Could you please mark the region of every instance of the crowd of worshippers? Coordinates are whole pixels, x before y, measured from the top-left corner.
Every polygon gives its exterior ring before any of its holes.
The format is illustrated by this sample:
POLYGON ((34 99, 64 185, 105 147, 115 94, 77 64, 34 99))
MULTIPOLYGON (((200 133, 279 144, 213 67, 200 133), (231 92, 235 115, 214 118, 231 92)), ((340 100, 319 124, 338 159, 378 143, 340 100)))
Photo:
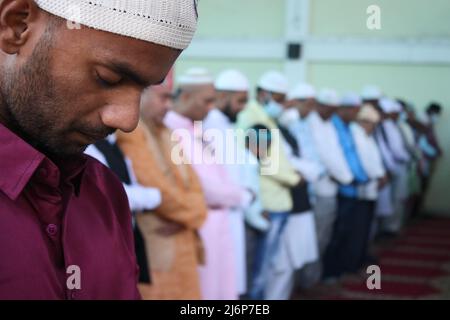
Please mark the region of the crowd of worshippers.
POLYGON ((333 89, 317 90, 307 83, 289 84, 284 74, 271 70, 262 76, 253 92, 245 75, 236 70, 225 70, 215 79, 204 68, 191 68, 178 78, 176 89, 167 83, 146 89, 142 96, 140 124, 132 133, 117 133, 88 148, 86 152, 112 169, 123 182, 133 215, 136 256, 140 268, 139 291, 144 299, 289 299, 295 287, 310 288, 320 283, 332 283, 347 274, 357 272, 377 261, 371 249, 377 235, 398 235, 407 220, 418 214, 437 160, 442 154, 433 128, 441 111, 440 104, 434 103, 420 113, 409 102, 385 96, 377 86, 367 86, 359 94, 350 92, 340 95, 333 89), (213 128, 225 133, 231 130, 245 130, 255 133, 257 144, 230 139, 219 145, 206 140, 195 127, 200 120, 204 129, 213 128), (210 161, 218 151, 225 154, 238 149, 251 160, 240 163, 210 161), (264 173, 262 169, 267 157, 277 158, 276 170, 264 173), (181 146, 189 162, 174 162, 174 148, 181 146))

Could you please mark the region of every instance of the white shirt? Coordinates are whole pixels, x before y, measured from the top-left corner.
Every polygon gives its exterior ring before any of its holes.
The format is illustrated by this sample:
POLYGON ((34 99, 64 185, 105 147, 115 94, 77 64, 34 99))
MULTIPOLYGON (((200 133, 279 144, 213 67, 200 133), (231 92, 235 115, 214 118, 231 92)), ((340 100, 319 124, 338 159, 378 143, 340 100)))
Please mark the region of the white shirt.
POLYGON ((355 145, 364 170, 370 179, 369 183, 360 188, 360 197, 369 200, 376 200, 378 196, 378 179, 383 177, 386 173, 379 148, 373 136, 367 134, 365 130, 357 123, 353 123, 351 126, 351 131, 354 138, 355 145))
MULTIPOLYGON (((348 165, 341 147, 335 127, 331 121, 324 121, 317 112, 314 112, 309 115, 312 135, 317 148, 318 153, 321 160, 330 175, 340 183, 344 185, 353 182, 353 175, 348 165)), ((332 196, 336 196, 338 188, 337 184, 330 179, 327 175, 315 184, 314 189, 317 195, 330 197, 332 196)))
POLYGON ((245 149, 244 145, 239 145, 235 135, 236 131, 233 125, 226 115, 217 109, 213 109, 208 114, 203 123, 203 131, 217 130, 213 137, 221 139, 221 140, 218 144, 217 141, 213 142, 216 155, 219 151, 220 155, 215 158, 220 160, 225 166, 227 172, 235 184, 235 188, 241 188, 242 199, 240 207, 235 209, 242 210, 246 210, 251 204, 254 197, 247 187, 244 183, 245 170, 249 167, 245 165, 249 162, 258 162, 251 156, 249 151, 245 149))
POLYGON ((399 127, 393 120, 389 119, 382 122, 384 128, 386 133, 387 141, 389 147, 394 157, 397 161, 406 162, 410 161, 410 154, 408 153, 406 145, 399 127))
MULTIPOLYGON (((137 211, 152 210, 156 208, 161 204, 162 198, 160 191, 156 188, 152 188, 146 187, 139 185, 135 176, 132 166, 131 160, 125 157, 125 160, 130 178, 131 184, 129 185, 123 184, 126 194, 127 194, 131 211, 137 211)), ((85 153, 96 159, 106 166, 108 166, 105 156, 94 145, 90 145, 86 150, 85 153)), ((111 135, 106 138, 111 143, 115 143, 116 140, 115 135, 111 135)))
POLYGON ((300 117, 299 112, 295 109, 289 109, 284 111, 279 120, 280 124, 284 126, 295 139, 301 150, 300 157, 295 155, 290 145, 284 140, 284 145, 287 156, 292 166, 310 183, 317 182, 324 173, 325 168, 319 163, 304 153, 307 147, 311 148, 311 146, 306 146, 305 140, 300 139, 307 134, 300 130, 302 124, 307 125, 300 117))

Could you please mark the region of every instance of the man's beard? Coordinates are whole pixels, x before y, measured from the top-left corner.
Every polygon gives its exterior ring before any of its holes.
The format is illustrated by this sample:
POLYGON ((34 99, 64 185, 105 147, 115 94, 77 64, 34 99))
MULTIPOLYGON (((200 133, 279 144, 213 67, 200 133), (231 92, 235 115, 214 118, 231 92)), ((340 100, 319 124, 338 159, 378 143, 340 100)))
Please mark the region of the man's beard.
POLYGON ((230 122, 235 123, 237 122, 237 113, 233 112, 232 109, 231 105, 229 102, 224 108, 222 112, 223 112, 223 114, 227 116, 230 121, 230 122))
POLYGON ((52 129, 56 124, 51 121, 50 118, 60 118, 60 103, 56 101, 53 92, 54 84, 49 74, 49 65, 48 48, 41 46, 45 41, 43 38, 37 46, 32 55, 25 65, 15 72, 10 72, 3 70, 3 77, 0 90, 3 104, 3 108, 7 115, 8 127, 35 148, 46 153, 57 153, 58 137, 55 137, 52 129))
POLYGON ((64 112, 65 103, 71 103, 61 98, 63 94, 57 94, 57 81, 51 77, 51 66, 50 49, 52 45, 52 36, 49 32, 45 32, 29 59, 18 71, 1 70, 3 74, 0 82, 1 107, 6 115, 7 126, 20 137, 36 149, 51 158, 61 158, 81 154, 87 146, 71 143, 65 137, 76 128, 86 132, 105 136, 111 133, 112 129, 97 129, 77 124, 68 124, 64 112))

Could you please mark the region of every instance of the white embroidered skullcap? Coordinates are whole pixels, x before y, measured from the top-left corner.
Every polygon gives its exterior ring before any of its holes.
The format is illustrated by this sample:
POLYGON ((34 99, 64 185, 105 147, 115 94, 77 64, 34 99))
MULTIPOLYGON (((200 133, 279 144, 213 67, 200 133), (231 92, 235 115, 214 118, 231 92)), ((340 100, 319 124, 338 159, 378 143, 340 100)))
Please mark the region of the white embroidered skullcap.
POLYGON ((363 100, 377 100, 381 98, 382 97, 382 93, 379 87, 378 87, 374 85, 368 85, 364 87, 362 92, 361 95, 363 100))
POLYGON ((197 8, 197 0, 73 0, 35 0, 38 6, 45 11, 65 19, 93 28, 154 43, 176 49, 185 49, 190 43, 196 30, 198 17, 197 8))
POLYGON ((341 105, 345 107, 359 107, 362 105, 362 101, 361 97, 357 94, 353 92, 348 92, 343 95, 341 99, 341 105))
POLYGON ((178 78, 178 83, 180 86, 195 85, 201 85, 214 84, 214 80, 212 76, 207 69, 199 67, 195 67, 189 69, 183 74, 178 78))
POLYGON ((215 82, 215 86, 216 90, 223 91, 241 92, 245 92, 249 91, 250 87, 248 78, 244 74, 237 70, 227 70, 220 73, 215 82))
POLYGON ((368 104, 364 104, 360 110, 357 117, 358 120, 367 121, 375 124, 380 122, 381 120, 381 116, 380 114, 372 105, 368 104))
POLYGON ((395 100, 386 97, 381 99, 380 100, 379 104, 384 113, 398 113, 402 111, 402 106, 395 100))
POLYGON ((316 92, 315 88, 311 85, 306 83, 298 83, 288 94, 288 100, 301 100, 312 99, 316 97, 316 92))
POLYGON ((287 79, 284 75, 277 71, 268 71, 261 77, 258 83, 258 86, 262 89, 270 92, 283 94, 287 94, 289 89, 289 84, 287 79))
POLYGON ((340 106, 340 99, 338 94, 335 90, 326 88, 325 88, 321 90, 320 91, 317 97, 317 101, 321 104, 329 106, 338 107, 340 106))

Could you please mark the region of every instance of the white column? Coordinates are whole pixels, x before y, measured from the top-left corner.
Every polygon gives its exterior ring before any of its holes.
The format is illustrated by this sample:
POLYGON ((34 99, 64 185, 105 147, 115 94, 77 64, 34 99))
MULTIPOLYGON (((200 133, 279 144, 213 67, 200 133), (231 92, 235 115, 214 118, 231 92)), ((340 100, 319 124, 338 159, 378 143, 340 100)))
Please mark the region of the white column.
POLYGON ((307 77, 307 62, 304 55, 306 43, 309 31, 310 0, 286 0, 286 21, 285 30, 286 50, 289 43, 300 43, 302 46, 302 55, 300 60, 292 60, 286 59, 285 66, 285 72, 292 86, 301 81, 306 81, 307 77))

